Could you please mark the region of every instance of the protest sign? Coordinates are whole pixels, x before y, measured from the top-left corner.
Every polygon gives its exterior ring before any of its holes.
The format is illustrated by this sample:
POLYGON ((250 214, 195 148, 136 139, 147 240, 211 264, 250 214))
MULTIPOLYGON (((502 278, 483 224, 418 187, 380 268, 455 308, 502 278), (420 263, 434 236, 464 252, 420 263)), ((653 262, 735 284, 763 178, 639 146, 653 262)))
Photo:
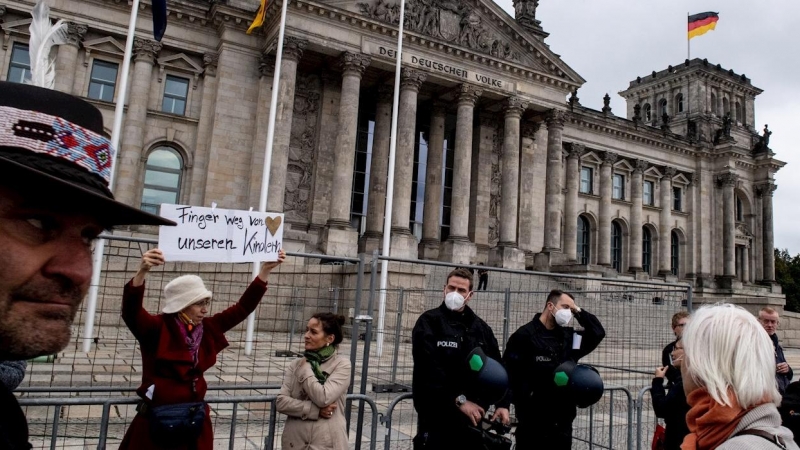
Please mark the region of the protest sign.
POLYGON ((161 226, 159 232, 159 248, 163 251, 167 261, 214 262, 226 263, 272 261, 276 261, 282 245, 284 219, 283 214, 180 205, 162 204, 160 213, 162 217, 175 221, 177 226, 161 226))

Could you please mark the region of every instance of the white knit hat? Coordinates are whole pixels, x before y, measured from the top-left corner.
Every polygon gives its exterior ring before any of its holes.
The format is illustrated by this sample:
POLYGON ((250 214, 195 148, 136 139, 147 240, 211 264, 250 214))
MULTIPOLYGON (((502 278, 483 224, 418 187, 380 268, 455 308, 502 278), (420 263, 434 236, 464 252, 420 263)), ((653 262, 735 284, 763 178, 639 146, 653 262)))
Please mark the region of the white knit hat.
POLYGON ((162 310, 163 314, 169 314, 176 313, 193 304, 201 300, 212 297, 212 292, 207 290, 201 278, 195 275, 183 275, 169 282, 164 288, 164 294, 167 302, 162 310))

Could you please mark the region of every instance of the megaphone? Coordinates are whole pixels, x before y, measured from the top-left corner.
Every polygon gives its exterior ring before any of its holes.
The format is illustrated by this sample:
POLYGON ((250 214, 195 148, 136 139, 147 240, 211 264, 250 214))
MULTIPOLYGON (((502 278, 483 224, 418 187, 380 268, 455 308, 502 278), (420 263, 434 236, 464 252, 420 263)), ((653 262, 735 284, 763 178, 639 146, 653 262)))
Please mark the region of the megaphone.
POLYGON ((572 361, 566 361, 557 367, 554 372, 553 380, 556 386, 561 389, 566 389, 570 398, 578 407, 585 408, 590 406, 598 402, 604 393, 604 385, 598 371, 593 366, 582 364, 577 364, 572 361))
POLYGON ((501 400, 506 394, 509 387, 509 380, 507 372, 501 363, 487 356, 481 347, 477 347, 469 353, 466 361, 469 371, 472 375, 476 385, 475 391, 480 392, 480 398, 489 404, 493 404, 501 400))

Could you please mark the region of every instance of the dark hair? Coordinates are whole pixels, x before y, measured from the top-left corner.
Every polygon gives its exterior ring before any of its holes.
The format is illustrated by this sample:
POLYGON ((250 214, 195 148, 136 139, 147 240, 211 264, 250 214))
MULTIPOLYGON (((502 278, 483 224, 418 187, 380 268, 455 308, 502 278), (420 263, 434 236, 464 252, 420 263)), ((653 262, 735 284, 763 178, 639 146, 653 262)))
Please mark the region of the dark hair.
POLYGON ((320 322, 324 333, 335 336, 332 345, 336 346, 343 341, 343 330, 342 328, 345 322, 345 316, 327 312, 315 313, 311 318, 316 319, 320 322))
POLYGON ((467 279, 469 282, 469 290, 472 291, 473 289, 473 278, 471 270, 464 268, 456 268, 449 273, 446 279, 446 285, 450 278, 455 276, 456 277, 467 279))
POLYGON ((563 291, 557 289, 553 289, 549 293, 545 304, 550 303, 556 304, 562 295, 566 295, 574 301, 575 297, 571 293, 563 291))
POLYGON ((690 314, 686 311, 679 311, 672 316, 671 320, 671 324, 672 328, 675 328, 678 324, 679 320, 690 316, 690 314))

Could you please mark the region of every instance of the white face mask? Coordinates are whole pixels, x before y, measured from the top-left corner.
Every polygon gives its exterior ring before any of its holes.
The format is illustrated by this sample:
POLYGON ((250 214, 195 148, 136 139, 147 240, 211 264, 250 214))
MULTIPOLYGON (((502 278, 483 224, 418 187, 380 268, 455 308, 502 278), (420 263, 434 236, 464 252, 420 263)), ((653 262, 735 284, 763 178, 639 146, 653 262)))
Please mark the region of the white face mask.
POLYGON ((445 298, 445 303, 448 309, 455 311, 459 310, 463 307, 465 303, 465 299, 462 295, 457 292, 453 291, 448 293, 445 298))
POLYGON ((574 317, 570 309, 559 309, 554 315, 557 324, 562 327, 566 326, 570 321, 574 317))

